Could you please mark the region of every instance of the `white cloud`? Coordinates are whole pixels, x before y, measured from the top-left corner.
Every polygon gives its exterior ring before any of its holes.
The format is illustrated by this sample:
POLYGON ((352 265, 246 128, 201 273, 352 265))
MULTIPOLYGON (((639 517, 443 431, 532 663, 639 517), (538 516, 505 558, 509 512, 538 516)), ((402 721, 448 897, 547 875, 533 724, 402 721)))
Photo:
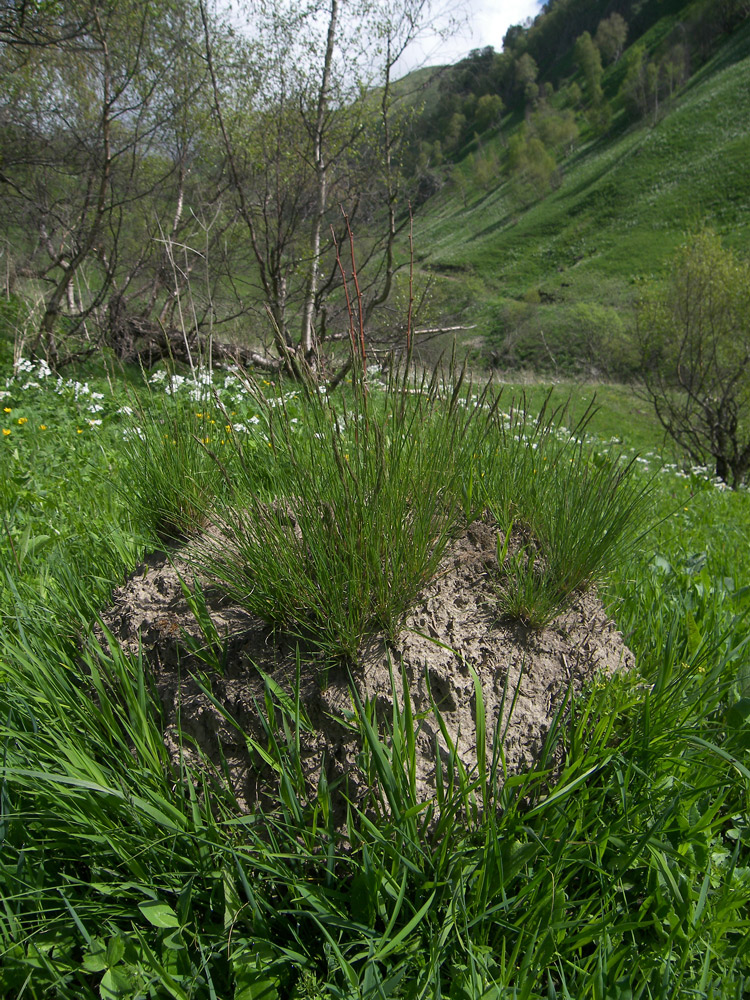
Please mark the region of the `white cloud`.
POLYGON ((447 39, 440 39, 440 29, 448 20, 443 19, 435 23, 435 30, 426 32, 412 44, 399 62, 397 72, 402 74, 420 66, 455 62, 466 55, 473 49, 491 46, 501 52, 503 38, 509 26, 522 23, 528 18, 536 16, 541 10, 541 0, 467 0, 460 17, 465 18, 465 23, 447 39))

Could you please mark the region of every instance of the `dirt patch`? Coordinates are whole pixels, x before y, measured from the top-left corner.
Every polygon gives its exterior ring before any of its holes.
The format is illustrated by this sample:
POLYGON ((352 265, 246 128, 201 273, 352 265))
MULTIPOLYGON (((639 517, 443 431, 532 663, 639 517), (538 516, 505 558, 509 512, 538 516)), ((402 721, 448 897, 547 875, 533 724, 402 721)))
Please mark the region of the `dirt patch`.
POLYGON ((360 801, 367 789, 367 778, 358 765, 362 746, 348 722, 354 705, 350 677, 361 701, 374 703, 377 717, 386 728, 393 716, 394 684, 399 707, 403 707, 402 678, 406 680, 415 718, 419 717, 416 739, 418 793, 425 801, 434 794, 437 757, 447 760, 448 744, 432 708, 436 706, 458 756, 469 773, 477 769, 475 672, 480 681, 487 723, 488 765, 494 730, 498 725, 508 773, 524 771, 537 760, 552 721, 569 688, 578 691, 596 676, 631 667, 633 657, 593 591, 583 594, 547 628, 535 631, 497 619, 496 527, 490 522, 476 522, 449 547, 435 579, 423 590, 396 643, 374 637, 362 648, 358 669, 326 668, 319 658, 302 651, 298 662, 295 645, 209 587, 203 593, 216 635, 210 655, 206 655, 206 639, 182 587, 194 581, 184 551, 149 558, 114 595, 113 604, 102 619, 126 651, 143 649, 162 701, 166 723, 165 742, 172 755, 194 756, 193 744, 228 776, 243 809, 274 795, 273 781, 252 741, 265 747, 269 739, 263 723, 267 685, 276 686, 294 700, 298 684, 300 704, 310 724, 300 735, 300 763, 313 794, 323 767, 332 788, 345 786, 348 797, 360 801), (219 659, 223 673, 205 666, 219 659))

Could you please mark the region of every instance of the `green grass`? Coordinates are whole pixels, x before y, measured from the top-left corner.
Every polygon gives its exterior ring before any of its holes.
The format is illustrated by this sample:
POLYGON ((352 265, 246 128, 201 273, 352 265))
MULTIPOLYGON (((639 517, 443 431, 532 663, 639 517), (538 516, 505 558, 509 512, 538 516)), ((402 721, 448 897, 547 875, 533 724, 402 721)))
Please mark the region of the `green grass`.
POLYGON ((600 443, 609 442, 642 455, 651 452, 662 455, 671 455, 671 447, 649 403, 635 392, 632 386, 609 383, 596 383, 591 380, 546 380, 538 377, 526 382, 506 381, 499 383, 510 397, 523 397, 530 412, 539 412, 549 394, 549 406, 553 409, 564 408, 564 424, 572 428, 588 414, 585 431, 600 443))
MULTIPOLYGON (((419 381, 392 371, 385 391, 371 392, 356 378, 347 399, 331 400, 314 385, 304 387, 295 418, 285 406, 268 407, 265 414, 276 471, 271 501, 258 491, 255 464, 243 463, 235 476, 230 500, 211 519, 226 543, 217 550, 212 542, 199 557, 202 566, 252 612, 335 655, 354 657, 367 632, 381 630, 392 637, 424 584, 434 574, 442 554, 459 521, 459 482, 479 423, 484 431, 491 429, 492 411, 483 412, 491 400, 488 392, 472 402, 471 387, 452 396, 441 388, 439 373, 419 381)), ((250 390, 263 408, 261 387, 253 382, 250 390)))
POLYGON ((525 408, 510 414, 499 435, 490 437, 481 465, 483 499, 504 531, 502 544, 498 535, 498 563, 506 575, 500 587, 500 606, 504 614, 537 628, 548 624, 569 604, 573 597, 611 569, 615 559, 623 560, 648 524, 651 485, 636 474, 636 460, 624 461, 624 454, 594 451, 584 443, 591 412, 590 408, 569 430, 562 422, 568 413, 551 409, 549 393, 538 416, 530 420, 525 408))
MULTIPOLYGON (((268 724, 261 750, 278 773, 279 801, 261 814, 240 815, 230 789, 185 762, 172 763, 162 744, 160 711, 143 661, 96 637, 91 626, 112 588, 153 536, 153 526, 129 509, 123 436, 135 417, 119 412, 133 401, 115 384, 89 387, 105 394, 92 415, 82 392, 41 379, 39 389, 10 385, 11 435, 0 441, 6 523, 0 543, 4 584, 0 599, 2 785, 0 795, 0 995, 18 997, 336 998, 373 997, 741 997, 747 992, 750 883, 747 635, 749 600, 746 560, 750 513, 748 493, 718 490, 706 477, 658 467, 632 474, 635 486, 652 478, 651 516, 658 523, 628 560, 612 560, 604 591, 637 656, 638 670, 584 692, 558 719, 536 768, 504 781, 501 733, 487 732, 480 698, 475 701, 476 738, 494 749, 482 769, 468 774, 453 754, 439 774, 436 800, 425 807, 414 800, 413 755, 418 723, 407 702, 379 727, 370 705, 355 704, 351 721, 363 743, 360 764, 372 778, 369 800, 348 812, 344 835, 333 828, 332 790, 323 781, 312 796, 305 789, 295 733, 306 724, 297 701, 266 694, 268 724), (56 526, 54 542, 20 545, 21 538, 47 535, 56 526)), ((217 374, 207 411, 199 384, 183 383, 171 398, 154 397, 151 419, 179 411, 227 469, 257 469, 259 492, 270 498, 278 477, 288 483, 294 467, 284 463, 283 435, 269 432, 286 408, 300 463, 325 418, 329 446, 352 439, 292 389, 264 386, 274 418, 256 395, 217 374), (224 411, 243 429, 226 437, 224 411)), ((600 414, 601 440, 590 422, 587 441, 608 461, 611 428, 634 403, 613 389, 614 411, 600 414)), ((463 516, 479 504, 481 470, 456 493, 463 516)), ((659 433, 644 420, 638 443, 656 452, 659 433)), ((371 432, 388 411, 370 387, 371 432)), ((413 435, 430 446, 431 425, 423 422, 413 435)), ((589 400, 571 401, 576 417, 589 400)))

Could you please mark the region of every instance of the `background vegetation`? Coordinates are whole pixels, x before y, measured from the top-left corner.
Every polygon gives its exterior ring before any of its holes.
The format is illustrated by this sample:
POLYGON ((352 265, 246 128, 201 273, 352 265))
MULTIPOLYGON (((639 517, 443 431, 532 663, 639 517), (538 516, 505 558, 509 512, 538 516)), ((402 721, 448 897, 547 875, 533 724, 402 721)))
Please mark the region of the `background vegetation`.
POLYGON ((502 54, 484 48, 451 68, 423 69, 394 83, 391 73, 398 55, 431 12, 425 1, 333 4, 325 28, 300 6, 286 22, 261 4, 253 15, 254 41, 232 32, 203 5, 110 7, 81 0, 61 14, 53 4, 9 8, 0 24, 3 67, 1 250, 5 264, 6 334, 56 363, 100 348, 149 365, 170 354, 186 361, 209 341, 241 351, 243 361, 293 371, 296 358, 317 368, 346 349, 348 318, 340 271, 357 269, 371 339, 401 344, 409 300, 413 305, 422 357, 434 360, 441 340, 462 329, 479 362, 494 367, 631 379, 640 374, 632 308, 646 282, 661 283, 686 232, 711 225, 729 248, 741 252, 747 238, 749 108, 745 86, 750 33, 746 0, 555 1, 529 26, 509 30, 502 54), (408 204, 413 206, 416 267, 409 280, 408 204), (357 237, 357 257, 353 261, 342 207, 357 237))

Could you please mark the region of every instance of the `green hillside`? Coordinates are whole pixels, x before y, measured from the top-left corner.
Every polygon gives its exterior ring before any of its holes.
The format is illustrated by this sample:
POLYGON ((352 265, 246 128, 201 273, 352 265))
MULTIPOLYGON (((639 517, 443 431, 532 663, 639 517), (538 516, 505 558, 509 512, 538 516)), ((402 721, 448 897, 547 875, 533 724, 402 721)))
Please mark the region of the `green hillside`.
MULTIPOLYGON (((686 232, 707 224, 717 230, 728 245, 743 253, 750 243, 750 24, 745 23, 655 116, 630 124, 622 107, 616 109, 609 130, 601 137, 582 132, 580 145, 561 165, 560 187, 528 205, 520 203, 511 178, 498 171, 497 181, 484 190, 466 168, 467 157, 490 156, 502 164, 507 143, 522 125, 508 116, 499 132, 465 153, 457 168, 467 172, 466 189, 461 193, 451 181, 417 211, 415 236, 421 269, 437 279, 439 301, 455 298, 458 287, 470 292, 462 307, 488 341, 485 354, 502 349, 508 338, 517 335, 530 342, 512 361, 544 363, 544 357, 559 352, 561 363, 576 362, 566 351, 579 326, 588 324, 600 339, 623 333, 630 321, 628 310, 642 277, 659 276, 686 232), (538 330, 544 330, 549 351, 538 348, 538 330)), ((604 74, 603 89, 614 92, 636 50, 635 44, 604 74)), ((660 21, 638 42, 656 44, 666 29, 660 21)), ((617 364, 627 367, 626 348, 617 364)))

